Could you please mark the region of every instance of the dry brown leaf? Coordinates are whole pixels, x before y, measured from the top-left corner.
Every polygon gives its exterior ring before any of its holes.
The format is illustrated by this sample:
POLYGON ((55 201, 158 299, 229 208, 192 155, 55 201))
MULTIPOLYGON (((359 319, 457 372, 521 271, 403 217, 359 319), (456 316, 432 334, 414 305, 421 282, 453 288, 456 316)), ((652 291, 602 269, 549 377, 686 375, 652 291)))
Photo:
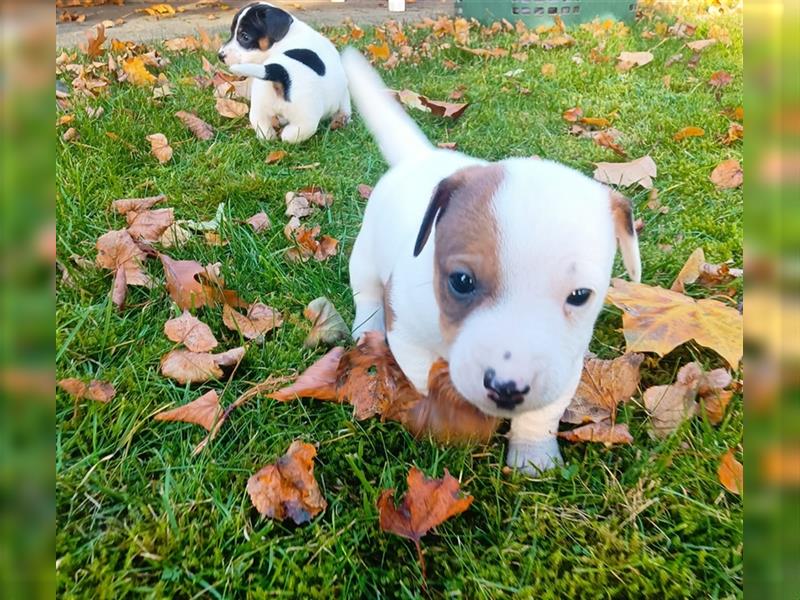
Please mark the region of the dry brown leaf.
POLYGON ((286 207, 285 216, 292 217, 301 218, 309 215, 313 212, 313 208, 307 198, 290 191, 286 193, 285 200, 286 207))
POLYGON ((265 160, 266 164, 273 164, 278 162, 282 160, 288 153, 284 150, 275 150, 270 152, 265 160))
POLYGON ((568 431, 559 432, 557 436, 572 442, 593 442, 602 443, 608 446, 615 444, 633 444, 633 438, 628 428, 628 424, 621 424, 604 421, 590 423, 568 431))
POLYGON ((732 377, 726 369, 715 369, 705 373, 700 363, 692 362, 685 365, 680 369, 676 378, 676 383, 687 386, 695 390, 701 401, 709 422, 714 425, 719 424, 724 418, 726 409, 733 395, 733 390, 725 390, 732 382, 732 377))
POLYGON ((565 110, 562 114, 562 118, 568 122, 576 123, 583 115, 583 110, 579 107, 575 107, 565 110))
POLYGON ((248 224, 252 227, 255 233, 260 233, 270 228, 271 224, 270 220, 267 214, 263 211, 255 214, 245 221, 248 224))
POLYGON ((206 352, 216 347, 218 343, 210 327, 189 313, 188 310, 184 310, 181 316, 168 320, 164 326, 164 333, 168 339, 174 342, 183 344, 189 350, 195 352, 206 352))
POLYGON ((379 60, 384 61, 388 60, 391 54, 390 46, 385 42, 381 44, 369 44, 366 48, 368 54, 373 62, 379 60))
POLYGON ((368 200, 371 194, 373 189, 371 186, 364 184, 360 184, 357 186, 357 190, 361 198, 365 200, 368 200))
POLYGON ((165 135, 158 133, 146 136, 146 139, 151 143, 151 152, 161 164, 168 162, 170 161, 173 155, 173 151, 165 135))
POLYGON ((686 44, 687 47, 696 52, 699 52, 717 43, 717 40, 713 38, 708 38, 710 39, 705 39, 688 42, 686 44))
POLYGON ((628 71, 635 67, 640 67, 649 64, 654 58, 653 54, 649 51, 635 52, 627 52, 623 51, 617 58, 618 62, 617 67, 618 71, 628 71))
POLYGON ((729 159, 720 163, 712 172, 709 178, 718 188, 727 189, 737 188, 743 184, 743 171, 741 165, 737 159, 729 159))
POLYGON ((220 419, 223 411, 219 401, 218 393, 214 390, 211 390, 193 401, 189 403, 171 410, 163 411, 154 416, 154 420, 169 421, 177 421, 196 424, 210 431, 220 419))
POLYGON ((684 421, 694 416, 697 411, 697 404, 695 400, 696 392, 693 386, 680 384, 652 386, 645 391, 643 397, 644 406, 651 416, 653 428, 653 434, 658 438, 664 438, 677 430, 684 421))
POLYGON ((103 268, 112 270, 116 273, 120 267, 124 268, 126 285, 136 285, 151 287, 153 283, 149 276, 144 270, 143 264, 147 255, 134 241, 126 229, 106 232, 95 242, 98 253, 96 261, 97 265, 103 268))
POLYGON ((313 348, 321 343, 330 346, 347 339, 350 337, 350 330, 347 325, 330 300, 323 296, 312 300, 304 310, 304 316, 311 321, 312 327, 304 342, 304 346, 313 348))
POLYGON ((215 108, 220 115, 227 118, 241 118, 249 112, 249 108, 247 104, 228 98, 217 98, 216 101, 215 108))
POLYGON ((303 188, 296 192, 298 196, 305 198, 308 202, 322 208, 329 207, 334 203, 334 198, 332 194, 317 186, 308 186, 310 187, 303 188))
POLYGON ((653 184, 652 178, 657 176, 657 167, 652 158, 648 155, 632 161, 621 163, 615 163, 601 162, 595 163, 596 168, 593 174, 593 178, 603 183, 620 186, 629 186, 638 184, 647 189, 651 189, 653 184))
POLYGON ((640 379, 640 367, 645 355, 635 353, 629 353, 611 360, 592 358, 585 358, 580 382, 573 398, 561 419, 562 422, 577 424, 589 422, 598 422, 614 417, 618 405, 628 401, 637 391, 640 379))
POLYGON ((541 68, 541 73, 543 76, 550 77, 554 76, 556 73, 556 66, 551 63, 544 63, 541 68))
POLYGON ((76 399, 76 400, 87 399, 103 403, 108 403, 116 394, 115 388, 108 382, 97 380, 91 380, 88 384, 81 380, 76 378, 67 378, 58 381, 58 386, 76 399))
POLYGON ((116 271, 114 280, 112 285, 111 296, 112 303, 116 306, 118 310, 123 310, 127 296, 127 283, 125 267, 123 266, 119 266, 116 271))
POLYGON ((214 138, 214 130, 212 126, 198 117, 197 115, 184 111, 178 111, 175 114, 198 139, 206 141, 214 138))
POLYGON ((166 229, 159 240, 159 242, 164 248, 179 247, 186 243, 193 235, 191 231, 177 223, 174 223, 166 229))
POLYGON ((206 305, 215 305, 223 302, 240 307, 244 304, 233 291, 224 288, 224 281, 219 273, 219 262, 205 267, 196 261, 177 261, 162 253, 159 257, 164 268, 167 290, 174 302, 182 309, 188 309, 199 308, 206 305))
POLYGON ((680 141, 687 138, 692 137, 702 137, 705 133, 704 129, 698 127, 690 126, 683 128, 674 134, 673 139, 675 141, 680 141))
POLYGON ((146 210, 139 212, 131 211, 127 212, 126 217, 128 224, 128 232, 134 240, 142 240, 148 242, 154 242, 158 241, 164 233, 174 222, 174 212, 172 208, 163 208, 165 209, 146 210))
POLYGON ((611 150, 618 155, 625 158, 627 155, 623 148, 617 142, 617 137, 609 131, 601 131, 592 136, 592 137, 597 145, 607 148, 611 150))
MULTIPOLYGON (((465 46, 457 45, 457 47, 461 50, 479 57, 494 58, 500 58, 509 56, 509 51, 505 49, 499 48, 486 49, 482 48, 470 48, 465 46)), ((525 59, 527 59, 527 55, 525 55, 525 59)))
POLYGON ((76 128, 70 126, 62 135, 62 139, 66 142, 74 141, 79 138, 79 134, 76 128))
POLYGON ((294 228, 288 226, 293 224, 290 222, 287 227, 292 238, 295 243, 295 247, 288 249, 285 256, 290 261, 300 261, 304 262, 312 258, 318 261, 323 261, 337 254, 338 248, 338 240, 326 235, 319 239, 320 227, 316 226, 310 229, 302 226, 294 228))
POLYGON ((321 400, 336 400, 337 369, 341 358, 345 351, 342 347, 335 347, 318 360, 307 369, 291 384, 268 395, 268 397, 279 401, 287 401, 305 397, 321 400))
POLYGON ((600 117, 580 117, 579 122, 585 125, 595 128, 604 128, 609 127, 611 123, 608 119, 600 117))
POLYGON ((394 501, 394 489, 383 490, 377 502, 380 518, 381 530, 412 540, 415 544, 419 560, 424 572, 424 563, 420 545, 420 541, 430 530, 447 520, 467 510, 474 498, 470 495, 462 496, 459 482, 445 469, 443 479, 428 479, 417 467, 411 467, 407 477, 408 489, 401 504, 397 506, 394 501))
POLYGON ((696 300, 675 292, 661 288, 614 279, 606 300, 623 310, 623 329, 628 352, 655 352, 662 356, 682 344, 691 340, 720 354, 732 367, 737 368, 742 355, 743 333, 742 315, 738 311, 715 300, 707 299, 696 300))
POLYGON ((718 90, 731 84, 733 80, 732 76, 728 73, 724 71, 717 71, 710 77, 709 81, 709 85, 718 90))
POLYGON ((92 58, 100 56, 104 53, 103 45, 106 40, 104 25, 101 24, 96 27, 96 35, 93 37, 91 33, 87 33, 87 38, 86 55, 92 58))
POLYGON ((445 118, 458 119, 470 105, 467 103, 452 103, 432 100, 427 97, 407 89, 396 92, 392 92, 401 104, 406 106, 430 113, 436 116, 445 118))
POLYGON ((245 347, 239 347, 219 354, 213 354, 179 349, 171 351, 161 359, 161 373, 166 377, 172 378, 181 384, 206 382, 211 379, 220 379, 224 375, 222 367, 230 367, 236 365, 245 355, 245 347))
POLYGON ((685 291, 685 285, 695 283, 706 286, 727 284, 734 279, 743 275, 743 271, 739 269, 731 269, 727 264, 711 264, 706 262, 703 248, 697 248, 689 257, 673 283, 670 289, 681 293, 685 291))
POLYGON ((722 115, 728 116, 731 120, 742 122, 744 119, 744 109, 741 105, 737 107, 728 109, 722 111, 722 115))
POLYGON ((743 472, 743 465, 735 458, 733 450, 729 449, 721 458, 718 470, 718 475, 720 483, 730 492, 737 495, 742 495, 744 483, 743 472))
POLYGON ((223 323, 230 329, 238 332, 248 340, 254 340, 258 343, 262 343, 266 334, 273 329, 282 325, 283 321, 281 314, 268 306, 257 301, 248 308, 247 315, 243 315, 226 304, 223 308, 223 323))
POLYGON ((317 454, 314 445, 295 440, 284 455, 273 464, 264 467, 248 479, 247 491, 255 508, 263 515, 273 519, 282 520, 288 517, 298 524, 307 522, 326 509, 327 503, 321 493, 314 475, 313 457, 317 454))
POLYGON ((156 204, 165 201, 167 197, 162 194, 157 196, 138 198, 120 199, 112 201, 112 208, 117 211, 118 214, 125 215, 129 212, 139 212, 147 210, 156 204))
POLYGON ((742 124, 736 123, 731 123, 728 130, 725 138, 723 138, 722 143, 726 145, 732 144, 734 142, 740 140, 744 138, 744 128, 742 124))

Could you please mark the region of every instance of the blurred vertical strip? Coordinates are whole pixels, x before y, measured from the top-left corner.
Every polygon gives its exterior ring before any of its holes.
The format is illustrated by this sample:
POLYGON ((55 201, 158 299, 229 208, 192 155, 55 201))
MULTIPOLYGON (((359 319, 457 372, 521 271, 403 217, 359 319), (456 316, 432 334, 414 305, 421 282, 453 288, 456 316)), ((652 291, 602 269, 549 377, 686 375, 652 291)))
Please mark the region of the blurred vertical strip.
POLYGON ((745 41, 747 137, 745 147, 745 187, 746 209, 745 271, 747 279, 744 305, 746 357, 745 397, 747 430, 746 479, 748 494, 746 501, 745 539, 746 589, 755 598, 800 598, 800 66, 800 1, 748 0, 745 4, 745 41))
POLYGON ((0 423, 0 594, 3 599, 52 597, 55 589, 54 554, 55 533, 54 480, 54 287, 56 248, 53 127, 55 118, 54 65, 55 14, 53 4, 18 1, 1 3, 2 25, 0 85, 2 156, 2 199, 0 269, 2 279, 0 336, 0 396, 2 400, 0 423))

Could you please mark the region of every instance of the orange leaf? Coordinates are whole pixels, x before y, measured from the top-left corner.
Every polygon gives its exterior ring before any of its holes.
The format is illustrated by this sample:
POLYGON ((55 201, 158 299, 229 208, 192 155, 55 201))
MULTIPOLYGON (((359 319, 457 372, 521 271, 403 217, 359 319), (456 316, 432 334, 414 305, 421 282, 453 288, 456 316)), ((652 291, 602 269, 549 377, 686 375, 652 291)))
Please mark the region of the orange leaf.
POLYGON ((578 120, 583 124, 588 125, 592 127, 599 128, 604 128, 610 126, 610 121, 605 118, 582 117, 578 120))
POLYGON ((88 384, 76 378, 67 378, 59 381, 58 386, 78 400, 85 398, 102 403, 106 403, 113 399, 116 393, 115 388, 110 383, 98 380, 91 380, 88 384))
POLYGON ((644 358, 643 354, 633 353, 610 360, 591 358, 585 358, 580 382, 571 403, 560 420, 564 422, 578 424, 589 422, 599 422, 614 416, 617 405, 628 401, 637 391, 640 379, 640 366, 644 358))
POLYGON ((622 147, 617 143, 614 135, 609 131, 601 131, 592 136, 592 137, 597 145, 610 149, 619 156, 625 157, 626 153, 622 147))
POLYGON ((159 163, 163 164, 170 161, 173 155, 173 151, 166 137, 162 133, 157 133, 146 136, 146 140, 150 141, 152 154, 156 157, 159 163))
POLYGON ((222 408, 220 404, 218 395, 215 390, 211 390, 188 404, 178 407, 174 409, 157 413, 154 417, 155 420, 167 421, 177 421, 191 423, 200 425, 210 432, 222 415, 222 408))
POLYGON ((698 127, 690 126, 682 129, 677 132, 673 137, 673 141, 680 141, 687 138, 692 137, 702 137, 705 133, 704 129, 698 127))
POLYGON ((247 491, 255 508, 263 515, 273 519, 282 520, 289 517, 297 524, 307 522, 326 509, 327 504, 314 477, 314 468, 313 459, 317 452, 313 445, 294 440, 285 454, 273 464, 264 467, 248 479, 247 491))
POLYGON ((284 150, 275 150, 270 152, 265 160, 266 164, 273 164, 278 162, 284 158, 288 153, 284 150))
POLYGON ((390 46, 385 42, 379 45, 373 44, 369 44, 366 49, 370 56, 373 61, 380 60, 384 61, 388 60, 391 54, 390 46))
POLYGON ((211 140, 214 136, 214 130, 212 126, 198 117, 197 115, 184 111, 178 111, 175 114, 199 140, 211 140))
POLYGON ((743 465, 735 458, 733 450, 729 449, 721 458, 718 470, 718 475, 720 483, 730 492, 737 495, 741 495, 744 486, 743 471, 743 465))
POLYGON ((709 178, 717 187, 724 189, 736 188, 742 185, 743 181, 743 171, 741 165, 737 159, 729 159, 720 163, 712 172, 709 178))
POLYGON ((336 392, 337 371, 340 359, 345 352, 342 347, 335 347, 313 364, 300 375, 295 382, 288 386, 269 394, 268 397, 279 401, 286 401, 304 397, 322 400, 336 400, 336 392))
POLYGON ((582 109, 578 107, 574 107, 567 110, 563 112, 562 116, 565 121, 569 122, 576 122, 582 117, 583 113, 582 109))
POLYGON ((97 35, 93 38, 90 33, 87 33, 87 38, 88 42, 86 50, 86 54, 90 57, 96 57, 102 55, 104 51, 103 45, 106 40, 104 25, 100 24, 96 28, 97 35))
POLYGON ((744 128, 742 124, 736 123, 731 123, 725 138, 723 140, 723 144, 728 145, 738 140, 743 139, 744 135, 744 128))
POLYGON ((188 350, 195 352, 206 352, 216 347, 218 343, 211 330, 210 327, 192 315, 185 309, 181 316, 168 320, 164 326, 164 333, 171 341, 185 345, 188 350))
POLYGON ((551 63, 544 63, 541 68, 541 73, 543 76, 550 77, 554 76, 556 73, 556 66, 551 63))
POLYGON ((594 442, 603 443, 608 446, 615 444, 632 444, 633 438, 629 431, 627 424, 614 424, 604 421, 603 422, 591 423, 582 426, 571 430, 558 433, 558 436, 571 442, 594 442))
POLYGON ((623 328, 628 352, 655 352, 663 356, 678 346, 693 339, 702 346, 713 349, 735 368, 742 356, 743 332, 742 316, 738 311, 715 300, 707 299, 696 300, 666 289, 614 279, 606 300, 623 310, 623 328))
POLYGON ((219 273, 219 262, 205 267, 196 261, 177 261, 162 253, 159 257, 164 269, 167 290, 174 302, 182 309, 188 309, 199 308, 206 305, 215 305, 224 301, 225 303, 240 306, 244 304, 233 291, 224 288, 224 280, 219 273))
POLYGON ((728 73, 724 71, 718 71, 711 75, 709 80, 709 84, 713 87, 718 89, 718 90, 731 84, 733 80, 732 76, 728 73))

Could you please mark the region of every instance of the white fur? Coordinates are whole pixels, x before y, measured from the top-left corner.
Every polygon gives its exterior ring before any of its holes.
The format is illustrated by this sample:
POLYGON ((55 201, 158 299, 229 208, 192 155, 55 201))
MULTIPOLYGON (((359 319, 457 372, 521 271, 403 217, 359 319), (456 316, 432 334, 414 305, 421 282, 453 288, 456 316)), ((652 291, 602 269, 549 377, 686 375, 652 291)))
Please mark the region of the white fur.
MULTIPOLYGON (((543 160, 512 158, 500 162, 505 175, 492 203, 499 237, 500 293, 496 301, 474 310, 466 318, 451 344, 446 343, 440 330, 438 305, 434 293, 434 234, 416 259, 412 249, 435 185, 459 169, 486 162, 459 153, 433 148, 409 117, 395 106, 376 75, 358 53, 348 48, 342 55, 355 103, 392 166, 373 189, 351 257, 350 275, 357 312, 352 334, 357 337, 369 329, 384 330, 383 289, 391 276, 390 303, 395 319, 386 339, 402 370, 422 393, 426 391, 429 367, 439 356, 449 361, 453 385, 470 402, 488 414, 512 418, 508 464, 529 471, 548 468, 561 461, 556 438, 559 421, 578 384, 584 356, 609 283, 616 248, 615 231, 608 188, 563 165, 543 160), (502 410, 488 397, 482 379, 487 368, 494 368, 502 379, 516 381, 519 389, 530 386, 522 404, 512 411, 502 410), (589 302, 579 308, 566 304, 566 297, 578 287, 594 290, 589 302)), ((634 274, 639 272, 638 253, 628 247, 625 262, 634 274)))
POLYGON ((243 9, 231 39, 220 48, 220 56, 234 73, 252 78, 249 117, 251 125, 260 139, 270 140, 277 136, 272 123, 274 117, 286 125, 281 132, 281 139, 286 142, 299 143, 311 137, 316 131, 321 120, 334 117, 347 121, 352 113, 346 78, 338 52, 331 41, 292 14, 293 20, 286 35, 265 51, 243 49, 236 39, 238 26, 250 8, 243 9), (264 72, 264 65, 270 63, 280 64, 288 71, 291 83, 288 101, 276 93, 273 82, 260 79, 264 72), (325 65, 325 74, 321 76, 304 64, 287 56, 283 53, 293 49, 308 49, 316 53, 325 65))

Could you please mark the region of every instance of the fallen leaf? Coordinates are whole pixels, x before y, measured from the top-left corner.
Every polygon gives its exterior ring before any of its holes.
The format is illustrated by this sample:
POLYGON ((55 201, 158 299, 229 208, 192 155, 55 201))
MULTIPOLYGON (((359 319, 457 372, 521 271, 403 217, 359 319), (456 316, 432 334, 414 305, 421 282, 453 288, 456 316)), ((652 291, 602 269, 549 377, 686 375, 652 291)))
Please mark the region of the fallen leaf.
POLYGON ((428 479, 417 467, 411 467, 407 477, 408 489, 400 505, 394 503, 394 489, 383 490, 377 501, 381 530, 412 540, 415 544, 420 564, 424 571, 424 562, 419 540, 432 529, 448 519, 467 510, 474 498, 470 495, 462 496, 459 482, 445 469, 443 479, 428 479))
POLYGON ((159 240, 164 232, 174 223, 174 212, 172 208, 162 208, 164 209, 146 210, 140 212, 130 211, 126 213, 126 217, 128 224, 128 232, 134 240, 142 240, 148 242, 155 242, 159 240))
POLYGON ((736 123, 731 123, 725 138, 722 141, 723 144, 728 145, 736 141, 743 139, 744 135, 744 128, 742 124, 736 123))
POLYGON ((125 215, 129 212, 140 212, 148 210, 156 204, 166 200, 166 195, 160 194, 161 195, 139 198, 130 198, 114 200, 112 203, 112 208, 117 211, 118 214, 125 215))
POLYGON ((273 164, 278 162, 284 158, 288 153, 284 150, 275 150, 270 152, 265 160, 266 164, 273 164))
POLYGON ((191 231, 183 227, 179 223, 174 223, 164 231, 159 240, 159 242, 164 248, 179 247, 186 243, 193 235, 191 231))
POLYGON ((640 367, 645 355, 635 353, 629 353, 611 360, 592 358, 585 358, 580 382, 572 400, 561 419, 562 422, 577 424, 589 422, 599 422, 614 417, 618 405, 627 401, 636 393, 640 380, 640 367))
POLYGON ((220 115, 227 118, 241 118, 249 112, 249 107, 247 104, 228 98, 217 98, 216 101, 215 108, 220 115))
POLYGON ((657 167, 651 156, 645 156, 629 162, 619 163, 615 163, 601 162, 595 163, 596 168, 593 174, 594 179, 603 183, 621 186, 629 186, 638 184, 647 189, 651 189, 653 184, 652 178, 657 176, 657 167))
POLYGON ((608 446, 615 444, 633 444, 633 438, 628 428, 628 424, 620 424, 603 421, 604 422, 593 422, 568 431, 559 432, 557 436, 572 442, 594 442, 603 443, 608 446))
POLYGON ((101 24, 96 27, 96 35, 92 37, 91 33, 87 33, 87 38, 86 55, 92 58, 102 55, 104 52, 103 45, 106 40, 105 31, 105 27, 101 24))
POLYGON ((114 280, 112 286, 111 295, 112 303, 116 306, 118 310, 123 310, 127 296, 127 283, 125 267, 123 266, 119 266, 116 271, 114 280))
POLYGON ((181 316, 168 320, 164 326, 164 333, 168 339, 174 342, 183 344, 188 349, 193 352, 206 352, 216 347, 218 343, 210 327, 189 313, 188 310, 184 310, 181 316))
POLYGON ((273 464, 265 466, 248 479, 247 491, 255 508, 263 515, 273 519, 282 520, 290 518, 297 524, 306 523, 326 509, 327 503, 321 493, 314 475, 313 457, 317 454, 314 445, 295 440, 284 455, 273 464))
POLYGON ((320 164, 319 162, 315 162, 307 164, 292 166, 288 168, 295 170, 309 170, 317 168, 320 164))
POLYGON ((312 300, 304 310, 304 316, 311 321, 312 327, 304 342, 304 346, 313 348, 321 343, 330 346, 347 339, 350 337, 350 329, 329 299, 323 296, 312 300))
POLYGON ((239 347, 219 354, 213 354, 202 352, 192 352, 188 350, 180 349, 173 350, 161 358, 161 374, 172 379, 183 385, 190 383, 199 383, 214 379, 220 379, 224 375, 222 367, 230 367, 236 365, 245 355, 245 347, 239 347))
POLYGON ((467 103, 453 103, 431 100, 427 97, 407 89, 396 92, 392 92, 399 101, 406 106, 441 117, 455 119, 459 118, 470 105, 467 103))
POLYGON ((595 128, 604 128, 609 127, 611 123, 608 119, 604 118, 590 117, 580 117, 579 122, 585 125, 595 128))
POLYGON ((157 413, 154 417, 155 420, 166 421, 176 421, 197 424, 209 431, 211 431, 222 415, 222 408, 220 404, 218 395, 215 390, 211 390, 193 401, 189 403, 171 410, 164 411, 157 413))
POLYGON ((617 67, 618 70, 623 72, 628 71, 635 67, 640 67, 649 64, 654 58, 653 54, 649 51, 635 52, 629 52, 623 51, 617 58, 618 62, 617 67))
POLYGON ((91 380, 88 384, 81 380, 76 378, 67 378, 59 381, 58 386, 76 399, 76 400, 87 399, 103 403, 108 403, 116 394, 115 388, 110 383, 99 380, 91 380))
POLYGON ((623 310, 623 330, 628 352, 654 352, 663 356, 678 346, 693 339, 698 344, 716 351, 733 367, 737 367, 742 355, 743 332, 742 315, 735 309, 715 300, 707 299, 696 300, 666 289, 614 279, 606 300, 623 310))
POLYGON ((160 133, 157 133, 146 136, 146 140, 150 141, 152 154, 156 157, 159 163, 163 164, 171 160, 173 154, 173 150, 170 146, 166 136, 160 133))
POLYGON ((438 142, 437 145, 438 148, 453 150, 457 149, 457 143, 455 142, 438 142))
POLYGON ((373 189, 371 186, 364 184, 360 184, 357 186, 357 190, 361 198, 365 200, 368 200, 371 194, 373 189))
POLYGON ((76 128, 70 127, 61 136, 63 141, 68 142, 73 141, 79 138, 79 134, 76 128))
POLYGON ((244 304, 233 291, 224 288, 224 281, 219 274, 219 262, 205 267, 196 261, 186 260, 175 260, 161 252, 159 256, 164 269, 167 291, 172 299, 182 310, 199 308, 206 305, 215 305, 223 302, 230 305, 240 306, 244 304))
POLYGON ((291 261, 300 261, 304 262, 312 258, 318 261, 323 261, 337 254, 338 248, 338 240, 329 236, 325 235, 318 240, 317 238, 320 232, 320 227, 316 226, 310 229, 302 226, 293 229, 289 228, 289 232, 292 237, 291 239, 295 242, 295 247, 287 249, 286 258, 291 261))
POLYGON ((684 421, 694 416, 697 411, 697 405, 695 401, 696 391, 693 386, 681 384, 672 384, 649 387, 643 394, 643 401, 645 408, 651 416, 653 428, 653 434, 658 438, 664 438, 677 430, 684 421))
POLYGON ((147 255, 134 241, 126 229, 106 232, 97 240, 96 245, 98 252, 96 262, 98 266, 116 272, 121 266, 125 272, 125 280, 127 285, 138 285, 148 287, 152 287, 152 281, 149 276, 144 270, 143 264, 147 255))
POLYGON ((263 211, 255 214, 245 221, 248 224, 252 227, 255 233, 260 233, 270 228, 271 226, 270 220, 267 214, 263 211))
POLYGON ((713 38, 699 40, 688 42, 687 41, 686 46, 695 52, 699 52, 717 43, 717 40, 713 38))
POLYGON ((249 307, 246 315, 242 315, 227 304, 223 306, 223 323, 230 329, 238 332, 248 340, 254 340, 258 343, 262 343, 266 334, 273 329, 282 325, 283 319, 280 313, 262 303, 256 302, 249 307))
POLYGON ((681 293, 685 291, 685 285, 697 282, 702 285, 722 285, 744 274, 740 269, 731 269, 725 264, 711 264, 706 262, 703 248, 697 248, 689 257, 670 288, 673 291, 681 293))
POLYGON ((576 107, 565 110, 562 114, 562 118, 568 122, 577 122, 583 115, 583 110, 579 107, 576 107))
POLYGON ((322 208, 330 207, 334 203, 334 198, 332 194, 327 192, 318 186, 309 186, 296 192, 297 195, 302 197, 312 204, 322 208))
POLYGON ((556 75, 556 66, 551 63, 544 63, 541 68, 541 73, 543 76, 550 77, 556 75))
POLYGON ((718 90, 731 84, 733 80, 732 76, 728 73, 724 71, 717 71, 711 75, 708 84, 718 90))
POLYGON ((314 210, 307 198, 294 192, 287 192, 285 199, 286 208, 284 216, 301 218, 310 215, 314 210))
POLYGON ((150 72, 146 67, 145 59, 141 56, 136 56, 122 60, 122 71, 127 75, 127 81, 138 86, 147 86, 154 85, 158 78, 150 72))
POLYGON ((673 137, 673 141, 680 141, 687 138, 692 137, 702 137, 705 133, 704 129, 698 127, 690 126, 680 129, 673 137))
MULTIPOLYGON (((457 45, 457 48, 461 50, 479 57, 496 58, 501 58, 509 55, 509 51, 505 49, 499 48, 488 49, 480 48, 470 48, 465 46, 457 45)), ((525 60, 527 60, 527 54, 525 54, 525 60)))
POLYGON ((391 54, 390 46, 385 42, 381 44, 371 44, 367 45, 366 49, 372 61, 376 61, 379 60, 384 61, 388 60, 391 54))
POLYGON ((709 177, 712 182, 719 188, 726 189, 736 188, 742 185, 743 181, 743 171, 741 165, 737 159, 729 159, 720 163, 712 172, 709 177))
POLYGON ((201 119, 195 114, 184 111, 178 111, 175 114, 198 139, 206 141, 214 138, 214 130, 212 126, 201 119))
POLYGON ((730 492, 737 495, 741 495, 744 486, 743 471, 743 465, 735 458, 733 450, 729 449, 721 458, 718 470, 718 475, 720 483, 730 492))
POLYGON ((218 204, 214 218, 205 221, 185 220, 180 221, 181 225, 193 230, 206 232, 213 231, 218 231, 222 223, 225 219, 225 203, 223 202, 218 204))
POLYGON ((335 347, 314 363, 299 376, 294 383, 268 395, 268 397, 279 401, 286 401, 304 397, 322 400, 336 400, 337 369, 341 358, 345 351, 342 347, 335 347))
POLYGON ((744 120, 744 108, 741 106, 725 110, 721 113, 733 120, 741 122, 744 120))
POLYGON ((175 15, 176 11, 172 5, 165 3, 159 3, 139 10, 146 13, 151 16, 160 17, 170 17, 175 15))
POLYGON ((676 378, 676 383, 687 386, 696 391, 709 422, 714 425, 719 424, 724 418, 726 409, 733 396, 733 390, 725 390, 732 382, 732 375, 725 369, 715 369, 706 373, 698 362, 692 362, 685 365, 680 369, 676 378))
POLYGON ((618 144, 614 135, 608 131, 599 131, 596 135, 592 136, 596 144, 602 147, 608 148, 621 157, 627 157, 626 153, 622 147, 618 144))

